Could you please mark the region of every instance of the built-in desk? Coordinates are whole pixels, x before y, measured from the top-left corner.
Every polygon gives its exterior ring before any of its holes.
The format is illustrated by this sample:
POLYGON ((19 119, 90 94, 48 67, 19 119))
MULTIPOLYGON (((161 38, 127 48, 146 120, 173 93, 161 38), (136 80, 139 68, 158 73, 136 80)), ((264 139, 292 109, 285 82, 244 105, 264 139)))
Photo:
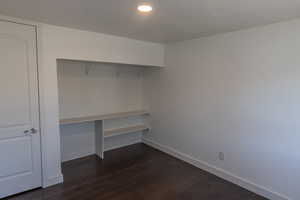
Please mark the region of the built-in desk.
POLYGON ((150 127, 148 123, 144 123, 136 124, 124 127, 112 128, 106 129, 104 125, 105 121, 108 120, 115 120, 125 118, 142 116, 143 118, 150 115, 148 111, 144 110, 138 110, 136 111, 124 112, 104 114, 105 115, 90 116, 73 118, 63 119, 60 120, 60 125, 67 125, 79 123, 91 122, 95 122, 95 133, 96 153, 99 157, 103 159, 104 157, 104 142, 105 138, 116 137, 125 134, 144 131, 149 131, 150 127))

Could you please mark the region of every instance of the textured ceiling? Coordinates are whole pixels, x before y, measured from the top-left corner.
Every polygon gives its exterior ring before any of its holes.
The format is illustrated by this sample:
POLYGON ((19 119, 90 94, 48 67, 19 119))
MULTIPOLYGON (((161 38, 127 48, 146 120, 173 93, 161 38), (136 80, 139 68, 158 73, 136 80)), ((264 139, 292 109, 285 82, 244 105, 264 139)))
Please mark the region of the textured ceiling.
POLYGON ((154 12, 150 15, 143 16, 135 11, 139 0, 0 0, 0 14, 28 19, 51 24, 92 31, 127 37, 135 39, 163 43, 167 43, 190 39, 257 26, 263 25, 294 18, 300 17, 300 0, 153 0, 154 6, 154 12))

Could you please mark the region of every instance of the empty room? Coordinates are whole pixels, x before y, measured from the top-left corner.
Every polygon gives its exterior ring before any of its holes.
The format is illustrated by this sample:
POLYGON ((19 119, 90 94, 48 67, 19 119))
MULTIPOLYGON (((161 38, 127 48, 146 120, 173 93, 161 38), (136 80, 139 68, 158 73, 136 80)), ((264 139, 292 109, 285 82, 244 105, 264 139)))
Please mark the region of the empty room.
POLYGON ((300 0, 294 0, 223 0, 22 0, 0 0, 0 199, 7 200, 300 200, 300 0))

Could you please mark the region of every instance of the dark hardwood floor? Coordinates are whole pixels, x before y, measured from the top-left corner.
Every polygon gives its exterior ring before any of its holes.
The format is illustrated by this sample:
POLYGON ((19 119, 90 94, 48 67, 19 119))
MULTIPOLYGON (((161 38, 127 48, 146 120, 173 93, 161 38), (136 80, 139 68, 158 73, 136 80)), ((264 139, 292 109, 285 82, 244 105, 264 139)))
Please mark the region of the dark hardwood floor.
POLYGON ((67 162, 63 164, 64 183, 44 189, 38 189, 9 198, 6 200, 107 200, 266 200, 266 199, 208 173, 143 144, 137 144, 131 146, 107 152, 103 161, 95 156, 91 156, 67 162))

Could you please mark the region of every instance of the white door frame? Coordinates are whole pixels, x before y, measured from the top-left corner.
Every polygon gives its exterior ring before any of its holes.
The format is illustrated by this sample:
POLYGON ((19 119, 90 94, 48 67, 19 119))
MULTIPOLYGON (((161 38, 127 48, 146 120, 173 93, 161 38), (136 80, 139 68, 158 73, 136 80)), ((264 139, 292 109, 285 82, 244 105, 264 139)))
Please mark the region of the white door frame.
MULTIPOLYGON (((0 15, 0 21, 2 21, 14 23, 23 25, 27 25, 35 27, 36 33, 36 42, 37 48, 36 46, 37 67, 38 73, 37 71, 38 77, 38 92, 39 96, 38 100, 39 106, 39 114, 40 120, 39 118, 40 128, 41 148, 41 162, 42 170, 41 168, 42 176, 42 186, 43 188, 47 187, 52 184, 48 182, 47 168, 46 166, 47 162, 46 151, 45 145, 46 147, 45 126, 45 120, 44 118, 45 110, 43 105, 42 96, 40 95, 43 90, 43 75, 41 72, 41 61, 38 55, 42 55, 41 51, 39 47, 39 31, 40 23, 38 23, 26 20, 0 15)), ((61 182, 64 180, 60 181, 61 182)))

